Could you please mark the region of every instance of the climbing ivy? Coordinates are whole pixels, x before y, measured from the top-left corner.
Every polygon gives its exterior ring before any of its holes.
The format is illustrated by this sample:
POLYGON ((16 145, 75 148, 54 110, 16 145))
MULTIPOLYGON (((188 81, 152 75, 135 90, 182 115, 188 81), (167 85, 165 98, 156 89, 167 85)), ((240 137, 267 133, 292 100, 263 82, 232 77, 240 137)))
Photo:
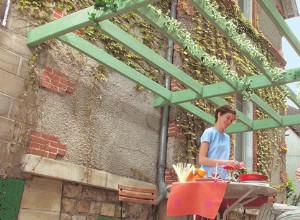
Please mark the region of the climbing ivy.
MULTIPOLYGON (((284 112, 286 94, 276 88, 260 89, 256 91, 249 90, 249 82, 245 81, 243 76, 251 76, 259 74, 258 69, 247 59, 200 14, 192 9, 185 1, 180 1, 178 7, 182 9, 177 20, 170 18, 165 25, 174 29, 184 26, 189 27, 190 36, 183 31, 182 35, 187 41, 187 47, 192 48, 200 47, 206 53, 214 58, 211 62, 218 60, 227 65, 234 68, 235 72, 228 72, 227 76, 239 79, 246 87, 244 98, 248 99, 253 92, 257 94, 278 112, 284 112), (181 25, 176 21, 180 19, 181 25)), ((91 42, 99 45, 110 54, 158 83, 163 84, 164 76, 163 72, 149 64, 139 56, 131 52, 99 30, 91 26, 81 29, 79 35, 91 42)), ((251 53, 261 54, 268 66, 275 67, 275 61, 272 55, 266 48, 266 39, 259 34, 259 30, 253 27, 251 23, 244 18, 237 4, 227 0, 221 1, 212 0, 213 6, 217 7, 218 13, 218 19, 226 18, 232 31, 238 36, 241 44, 246 35, 254 41, 256 51, 251 53)), ((85 1, 81 0, 71 1, 67 0, 41 1, 15 0, 17 9, 37 20, 39 25, 51 20, 51 13, 54 8, 70 13, 94 5, 95 9, 99 9, 116 11, 118 6, 115 1, 107 0, 85 1)), ((179 143, 178 152, 175 157, 175 161, 192 161, 197 164, 197 153, 199 145, 199 139, 203 131, 208 125, 183 110, 178 110, 175 117, 182 134, 179 143)), ((166 39, 134 12, 113 17, 111 21, 156 52, 166 50, 166 39)), ((281 146, 284 141, 281 136, 282 130, 274 130, 257 131, 258 139, 258 171, 270 176, 273 162, 274 154, 279 156, 275 164, 275 168, 279 168, 284 151, 281 146)), ((192 57, 184 48, 176 48, 176 52, 181 58, 181 68, 189 75, 204 85, 220 82, 222 81, 208 69, 210 60, 207 56, 205 65, 192 57)), ((193 103, 200 108, 211 115, 216 106, 208 101, 200 99, 193 103)), ((158 14, 168 14, 169 0, 154 4, 158 14)), ((96 67, 95 79, 105 79, 107 71, 102 64, 96 67)), ((269 117, 258 108, 256 112, 259 120, 269 117)), ((234 104, 234 96, 226 96, 225 98, 229 103, 234 104)), ((273 74, 274 79, 280 79, 280 71, 273 74)), ((143 90, 142 86, 136 85, 136 90, 143 90)), ((279 188, 284 188, 287 183, 283 183, 279 188)), ((95 15, 91 14, 89 18, 93 19, 95 15)), ((208 4, 211 10, 216 9, 208 4)), ((50 43, 55 44, 55 40, 50 43)))

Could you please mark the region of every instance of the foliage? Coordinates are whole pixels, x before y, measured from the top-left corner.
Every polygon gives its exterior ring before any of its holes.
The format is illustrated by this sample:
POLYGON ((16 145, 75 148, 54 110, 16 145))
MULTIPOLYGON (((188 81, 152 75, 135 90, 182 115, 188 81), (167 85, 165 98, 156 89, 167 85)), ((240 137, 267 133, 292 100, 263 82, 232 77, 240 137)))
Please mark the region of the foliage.
POLYGON ((291 198, 291 197, 294 193, 295 191, 294 184, 293 180, 289 178, 288 181, 288 186, 286 188, 286 196, 287 200, 289 198, 291 198))
MULTIPOLYGON (((169 1, 154 5, 158 17, 164 16, 169 19, 163 24, 170 30, 177 31, 185 47, 175 49, 182 59, 182 69, 189 75, 204 85, 215 83, 223 81, 212 73, 211 67, 221 67, 226 79, 237 81, 244 87, 243 96, 245 100, 251 99, 251 95, 255 92, 277 111, 284 111, 284 98, 288 95, 277 88, 265 89, 254 91, 250 88, 250 81, 245 77, 260 74, 257 68, 235 48, 233 44, 225 38, 200 14, 196 12, 191 15, 187 13, 187 5, 182 1, 179 6, 183 9, 183 14, 176 20, 166 15, 169 1), (187 24, 186 19, 191 22, 189 31, 181 27, 187 24), (195 55, 201 58, 199 62, 195 55)), ((233 3, 229 8, 221 1, 212 1, 205 0, 206 9, 210 11, 217 23, 225 27, 239 47, 249 52, 252 58, 257 58, 262 61, 265 69, 271 73, 273 81, 281 80, 283 72, 280 68, 271 68, 275 63, 271 54, 265 47, 265 40, 249 21, 245 20, 237 5, 233 3), (246 36, 251 38, 255 45, 247 40, 246 36)), ((82 30, 82 37, 96 44, 121 61, 159 83, 163 84, 163 73, 157 68, 152 66, 140 57, 129 51, 110 37, 93 27, 87 27, 82 30)), ((197 162, 197 152, 199 145, 199 138, 207 124, 197 119, 189 113, 179 110, 175 116, 179 128, 183 136, 179 138, 179 149, 175 161, 197 162)), ((166 45, 166 38, 162 37, 159 33, 135 13, 128 13, 120 16, 115 16, 111 21, 156 52, 166 49, 161 45, 166 45)), ((41 23, 49 21, 51 9, 55 8, 72 12, 93 5, 92 1, 78 1, 57 0, 52 3, 45 1, 38 1, 16 0, 18 9, 25 12, 30 12, 29 16, 35 18, 39 16, 41 23)), ((284 141, 280 135, 282 131, 276 130, 258 131, 258 171, 270 175, 272 170, 273 158, 276 154, 282 156, 280 145, 284 141)), ((105 11, 110 10, 115 12, 119 7, 114 0, 95 0, 94 5, 95 9, 105 11)), ((195 100, 194 104, 207 113, 211 113, 216 106, 204 99, 195 100)), ((99 65, 95 75, 105 79, 105 66, 99 65)), ((258 120, 269 116, 257 108, 258 120)), ((224 98, 230 103, 234 102, 232 95, 224 98)), ((275 167, 280 168, 280 156, 276 162, 275 167)), ((139 85, 135 85, 137 90, 144 89, 139 85)), ((95 18, 97 14, 90 14, 91 19, 95 18)), ((285 187, 286 182, 280 186, 285 187)), ((138 177, 144 179, 146 177, 138 177)))

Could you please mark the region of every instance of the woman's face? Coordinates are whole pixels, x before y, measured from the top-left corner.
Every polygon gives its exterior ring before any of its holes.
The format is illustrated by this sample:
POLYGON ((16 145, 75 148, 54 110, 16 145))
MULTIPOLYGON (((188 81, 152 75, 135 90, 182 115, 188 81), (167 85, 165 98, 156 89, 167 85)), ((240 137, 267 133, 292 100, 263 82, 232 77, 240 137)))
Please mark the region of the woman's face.
POLYGON ((236 119, 236 115, 231 113, 226 113, 224 114, 218 113, 218 123, 220 123, 220 124, 224 129, 226 128, 233 123, 236 119))

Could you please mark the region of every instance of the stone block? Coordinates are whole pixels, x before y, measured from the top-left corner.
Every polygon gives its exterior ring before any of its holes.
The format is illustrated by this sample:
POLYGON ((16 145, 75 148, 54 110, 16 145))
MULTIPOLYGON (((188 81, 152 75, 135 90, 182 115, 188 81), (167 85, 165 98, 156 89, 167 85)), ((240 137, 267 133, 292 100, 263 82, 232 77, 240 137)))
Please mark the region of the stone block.
POLYGON ((45 211, 60 212, 61 204, 62 181, 59 181, 45 178, 35 177, 31 180, 27 180, 25 185, 23 195, 22 201, 21 208, 26 209, 41 210, 45 211))
POLYGON ((28 66, 28 61, 25 59, 21 57, 20 62, 20 67, 17 74, 18 76, 24 79, 30 80, 30 75, 29 73, 31 70, 30 66, 28 66))
POLYGON ((101 210, 101 215, 106 216, 114 217, 115 211, 115 204, 109 203, 102 203, 101 210))
POLYGON ((0 117, 0 140, 7 141, 7 142, 11 142, 13 138, 14 123, 15 122, 9 119, 0 117))
POLYGON ((20 209, 19 216, 18 220, 57 220, 61 219, 59 217, 60 213, 58 212, 50 212, 39 210, 24 209, 20 209))
POLYGON ((2 47, 14 53, 26 58, 30 58, 32 54, 29 48, 26 44, 26 40, 28 40, 23 36, 14 34, 13 32, 7 29, 0 29, 0 47, 2 47))
POLYGON ((10 110, 13 99, 13 98, 10 97, 3 94, 0 94, 0 104, 1 102, 0 109, 0 116, 7 117, 8 117, 10 110))
POLYGON ((156 186, 153 184, 147 182, 141 181, 136 180, 120 176, 113 174, 108 173, 107 176, 107 188, 116 189, 118 189, 118 184, 127 185, 127 186, 145 188, 151 188, 156 189, 156 186))
POLYGON ((90 213, 94 213, 99 214, 101 211, 101 204, 103 203, 99 202, 91 201, 90 212, 90 213))
POLYGON ((2 48, 0 48, 0 69, 1 69, 15 75, 17 75, 19 66, 20 64, 20 57, 15 54, 14 54, 9 51, 5 50, 2 48))
POLYGON ((7 26, 9 29, 14 30, 14 33, 24 36, 28 36, 27 35, 30 29, 35 28, 31 26, 33 24, 30 24, 29 19, 28 19, 25 17, 23 17, 27 15, 21 16, 20 14, 15 7, 11 7, 11 12, 9 13, 15 15, 13 16, 12 16, 8 19, 7 26))
POLYGON ((107 199, 107 197, 105 191, 100 189, 95 188, 85 187, 82 192, 82 197, 83 199, 87 199, 97 201, 106 201, 107 199))
POLYGON ((63 196, 69 198, 79 198, 81 197, 82 189, 82 185, 78 184, 74 184, 66 183, 65 185, 64 183, 63 192, 63 196))
POLYGON ((74 199, 63 198, 62 201, 62 208, 63 210, 61 211, 66 212, 74 212, 76 209, 76 200, 74 199))
POLYGON ((61 220, 72 220, 72 217, 69 215, 65 213, 62 213, 60 219, 61 220))
POLYGON ((86 200, 80 200, 82 201, 78 201, 77 204, 77 212, 82 213, 89 213, 91 204, 91 202, 86 200))
POLYGON ((94 215, 96 216, 89 215, 88 217, 87 215, 87 220, 97 220, 98 218, 98 216, 94 215))
POLYGON ((72 218, 72 220, 85 220, 88 218, 84 215, 73 215, 72 218))
POLYGON ((118 192, 116 191, 111 191, 113 190, 108 191, 107 189, 106 193, 107 197, 107 201, 112 202, 118 203, 119 199, 118 201, 118 192))
POLYGON ((106 177, 107 173, 103 171, 95 170, 93 168, 92 176, 96 174, 93 179, 95 179, 92 183, 86 179, 86 172, 87 168, 83 166, 65 162, 44 158, 41 159, 40 157, 29 154, 23 157, 23 166, 20 168, 25 172, 34 173, 38 175, 48 176, 49 177, 58 179, 62 179, 74 182, 82 183, 92 185, 90 186, 105 187, 106 185, 106 178, 100 178, 96 182, 96 176, 106 177))
POLYGON ((14 99, 11 106, 10 118, 26 124, 32 125, 34 123, 36 115, 36 108, 31 104, 25 101, 22 101, 18 99, 14 99))
POLYGON ((1 77, 0 84, 0 92, 1 92, 9 96, 11 96, 17 98, 22 94, 24 90, 25 80, 17 76, 11 74, 2 70, 0 70, 0 79, 1 77))

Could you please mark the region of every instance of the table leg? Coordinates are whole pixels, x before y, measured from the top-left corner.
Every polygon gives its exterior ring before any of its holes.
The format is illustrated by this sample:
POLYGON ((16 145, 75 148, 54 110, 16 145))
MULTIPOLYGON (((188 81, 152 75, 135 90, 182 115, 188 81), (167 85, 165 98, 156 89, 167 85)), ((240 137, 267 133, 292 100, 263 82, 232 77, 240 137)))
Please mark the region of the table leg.
MULTIPOLYGON (((241 197, 227 208, 224 212, 222 218, 222 220, 226 220, 227 218, 228 213, 234 209, 237 205, 238 204, 250 194, 255 190, 257 190, 257 188, 255 189, 250 190, 241 197)), ((244 204, 246 204, 251 201, 252 201, 258 197, 257 195, 255 198, 250 198, 250 199, 246 201, 248 202, 244 204)))

